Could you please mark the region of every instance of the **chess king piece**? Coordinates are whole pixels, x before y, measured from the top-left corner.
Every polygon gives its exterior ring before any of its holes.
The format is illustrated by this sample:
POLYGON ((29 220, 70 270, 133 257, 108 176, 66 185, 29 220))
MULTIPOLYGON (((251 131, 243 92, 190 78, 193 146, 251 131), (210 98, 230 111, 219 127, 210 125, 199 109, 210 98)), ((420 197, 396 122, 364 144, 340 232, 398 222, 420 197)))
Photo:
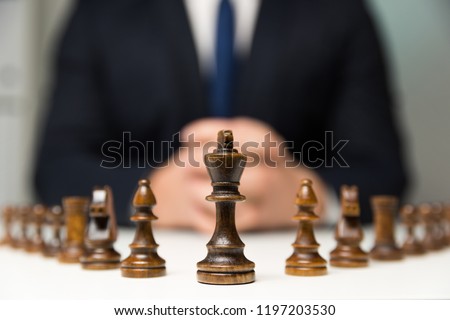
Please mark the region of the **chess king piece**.
POLYGON ((151 189, 149 180, 144 179, 139 181, 138 188, 134 196, 133 205, 135 211, 131 218, 136 224, 136 232, 133 242, 129 245, 131 252, 129 257, 122 261, 120 268, 122 276, 132 278, 144 278, 164 276, 166 274, 165 261, 157 253, 157 249, 158 245, 154 238, 152 228, 152 221, 157 219, 152 210, 153 206, 157 203, 155 197, 151 189))
POLYGON ((50 238, 46 241, 44 246, 43 255, 47 257, 55 257, 59 252, 61 248, 62 243, 61 241, 61 237, 60 233, 63 222, 63 212, 61 206, 52 206, 46 211, 45 218, 45 223, 50 231, 50 238))
POLYGON ((341 217, 337 224, 335 232, 335 238, 337 241, 337 247, 330 253, 330 264, 339 267, 365 267, 368 265, 369 255, 359 247, 363 237, 363 232, 360 221, 360 208, 358 198, 358 188, 355 186, 349 186, 345 185, 341 187, 341 217))
POLYGON ((402 221, 407 230, 407 235, 404 243, 402 247, 403 252, 408 255, 420 255, 425 253, 425 249, 421 243, 416 237, 414 230, 416 226, 417 226, 419 222, 419 218, 417 210, 413 205, 406 205, 401 208, 400 212, 402 221))
POLYGON ((298 221, 298 227, 296 239, 292 245, 294 249, 293 253, 286 261, 285 273, 289 275, 300 276, 314 276, 325 275, 327 272, 326 260, 321 257, 318 252, 319 244, 316 240, 314 235, 313 222, 320 218, 315 214, 314 210, 318 202, 314 191, 312 187, 312 181, 308 179, 303 179, 295 201, 298 208, 298 212, 293 218, 294 221, 298 221))
POLYGON ((424 203, 419 206, 419 210, 421 218, 425 226, 425 233, 422 244, 427 251, 433 251, 438 250, 442 248, 442 244, 439 236, 437 236, 439 226, 436 226, 436 224, 439 220, 436 219, 436 208, 433 208, 433 206, 427 203, 424 203))
POLYGON ((3 210, 3 212, 2 219, 3 217, 4 235, 1 241, 0 239, 0 245, 11 245, 13 241, 12 232, 12 224, 13 220, 14 208, 10 206, 6 206, 3 210))
POLYGON ((110 186, 105 186, 101 188, 96 187, 93 191, 92 200, 89 209, 89 220, 85 235, 84 242, 86 248, 84 253, 80 258, 80 263, 84 269, 95 270, 115 269, 120 267, 120 255, 113 247, 114 243, 117 239, 117 226, 114 207, 113 194, 110 186))
POLYGON ((395 231, 395 216, 398 209, 398 198, 394 196, 384 195, 380 195, 371 197, 371 203, 374 216, 375 232, 375 245, 369 254, 373 259, 380 260, 399 260, 403 258, 403 251, 397 246, 394 235, 395 231))
POLYGON ((28 229, 29 233, 28 240, 25 249, 28 252, 42 252, 44 248, 44 243, 42 237, 42 226, 44 222, 46 207, 40 204, 37 204, 32 207, 30 216, 29 217, 28 229))
POLYGON ((64 222, 66 230, 66 237, 58 254, 58 261, 65 263, 78 263, 80 258, 84 253, 85 249, 84 242, 84 238, 87 216, 87 211, 89 203, 89 198, 73 196, 71 197, 66 197, 62 200, 65 222, 64 222))
POLYGON ((197 263, 197 279, 199 283, 229 285, 250 283, 255 281, 255 274, 254 270, 255 264, 244 256, 244 244, 241 240, 236 229, 235 220, 235 208, 236 202, 245 200, 245 196, 241 195, 238 190, 240 179, 246 163, 246 156, 233 149, 233 135, 231 131, 227 130, 223 130, 218 132, 218 145, 214 152, 205 155, 204 160, 206 166, 212 182, 213 192, 205 198, 206 200, 215 202, 216 210, 216 223, 215 230, 210 241, 207 244, 208 253, 205 259, 197 263))

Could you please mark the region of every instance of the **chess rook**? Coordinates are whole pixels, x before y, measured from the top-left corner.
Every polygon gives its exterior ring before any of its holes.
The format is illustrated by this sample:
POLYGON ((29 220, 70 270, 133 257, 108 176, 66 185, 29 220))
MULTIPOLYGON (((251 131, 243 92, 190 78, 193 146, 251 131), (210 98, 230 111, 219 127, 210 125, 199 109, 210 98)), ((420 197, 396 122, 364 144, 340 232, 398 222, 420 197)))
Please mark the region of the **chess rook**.
POLYGON ((84 236, 86 227, 87 211, 89 203, 89 199, 84 197, 75 197, 66 197, 62 200, 65 219, 66 234, 66 238, 63 242, 62 248, 58 255, 58 260, 63 263, 78 263, 80 258, 84 253, 85 249, 84 242, 84 236))
POLYGON ((42 226, 44 222, 45 214, 46 210, 47 210, 45 206, 38 204, 32 207, 31 213, 28 220, 28 225, 27 229, 29 234, 27 237, 28 239, 26 243, 25 250, 28 252, 42 252, 44 248, 44 243, 42 237, 42 226))
POLYGON ((132 278, 144 278, 164 276, 166 273, 165 260, 160 257, 157 253, 158 245, 154 238, 152 228, 152 222, 158 218, 153 214, 152 209, 156 203, 155 197, 150 187, 150 182, 145 179, 139 181, 138 188, 134 196, 133 205, 135 211, 131 218, 136 224, 136 230, 133 242, 129 245, 131 252, 129 257, 122 261, 120 268, 122 276, 132 278))
POLYGON ((15 215, 15 219, 17 227, 17 231, 13 238, 12 247, 15 248, 26 248, 29 240, 27 239, 28 233, 28 225, 30 217, 31 211, 31 207, 27 206, 20 206, 16 211, 15 215))
POLYGON ((341 187, 341 217, 337 224, 335 232, 335 238, 337 241, 337 246, 330 254, 330 264, 339 267, 365 267, 368 265, 369 255, 359 247, 363 237, 363 232, 360 221, 360 207, 358 197, 358 188, 355 186, 347 186, 345 185, 341 187))
POLYGON ((444 219, 446 240, 448 246, 450 246, 450 205, 446 205, 444 211, 444 219))
POLYGON ((293 218, 294 221, 298 221, 298 227, 296 239, 292 245, 294 249, 293 254, 286 260, 285 273, 289 275, 298 276, 314 276, 325 275, 327 272, 326 260, 321 257, 318 252, 319 244, 316 240, 314 235, 313 222, 320 218, 315 214, 314 210, 318 202, 314 191, 312 187, 312 181, 308 179, 303 179, 295 201, 298 208, 298 212, 293 218))
POLYGON ((0 245, 11 245, 13 241, 12 232, 12 227, 14 211, 14 208, 10 206, 5 206, 7 207, 3 208, 2 215, 4 230, 4 235, 2 239, 0 241, 0 245))
POLYGON ((197 263, 197 279, 200 283, 225 285, 242 284, 250 283, 255 281, 254 263, 246 258, 244 254, 244 244, 240 238, 236 229, 235 220, 235 206, 236 202, 245 200, 245 196, 241 195, 238 190, 240 179, 246 163, 246 156, 233 149, 233 135, 231 131, 227 130, 223 130, 218 133, 218 146, 213 153, 206 154, 204 160, 209 174, 212 181, 213 192, 205 198, 209 201, 215 202, 216 210, 216 223, 215 230, 210 241, 207 244, 208 253, 205 259, 197 263))
POLYGON ((428 203, 422 203, 419 207, 420 216, 425 226, 425 233, 424 238, 422 243, 424 247, 427 251, 431 251, 440 250, 442 247, 442 242, 440 234, 439 225, 435 224, 439 224, 438 213, 439 213, 436 207, 428 203))
POLYGON ((405 241, 402 247, 403 252, 408 255, 420 255, 425 253, 425 249, 420 241, 417 239, 414 231, 419 222, 419 218, 417 210, 413 205, 406 205, 401 208, 400 212, 403 225, 406 227, 407 233, 405 241))
POLYGON ((59 253, 62 244, 60 232, 63 221, 63 212, 61 207, 57 205, 58 206, 53 206, 47 209, 45 217, 44 223, 50 231, 50 237, 45 243, 43 251, 43 255, 47 257, 55 257, 59 253))
POLYGON ((89 221, 84 238, 85 250, 84 254, 80 258, 80 263, 84 269, 95 270, 102 270, 119 268, 120 264, 120 255, 113 247, 114 243, 117 239, 117 227, 112 190, 108 185, 101 188, 94 188, 91 203, 89 207, 89 221))
POLYGON ((399 260, 403 258, 403 252, 397 245, 395 239, 395 216, 398 209, 398 198, 394 196, 381 195, 379 196, 373 196, 371 199, 372 210, 374 215, 375 231, 375 244, 370 253, 371 258, 378 260, 399 260))
POLYGON ((445 248, 447 244, 445 234, 445 216, 444 207, 441 203, 437 202, 436 202, 432 204, 432 214, 434 225, 433 232, 433 236, 438 244, 439 249, 445 248))

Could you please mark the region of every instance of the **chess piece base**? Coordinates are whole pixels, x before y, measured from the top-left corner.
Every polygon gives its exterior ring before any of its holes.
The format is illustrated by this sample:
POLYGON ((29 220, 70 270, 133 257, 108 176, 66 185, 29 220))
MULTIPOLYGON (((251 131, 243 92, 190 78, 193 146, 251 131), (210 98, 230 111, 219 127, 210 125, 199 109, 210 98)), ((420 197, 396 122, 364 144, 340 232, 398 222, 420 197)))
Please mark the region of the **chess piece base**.
POLYGON ((325 267, 304 267, 290 266, 286 266, 285 268, 285 272, 287 275, 296 276, 317 276, 326 275, 327 273, 327 268, 325 267))
POLYGON ((58 255, 58 261, 62 263, 79 263, 79 256, 73 256, 65 254, 62 254, 58 255))
MULTIPOLYGON (((149 250, 155 250, 153 251, 145 252, 140 252, 140 254, 146 254, 146 259, 140 258, 138 254, 133 253, 127 258, 121 262, 121 267, 122 276, 126 277, 135 278, 147 278, 164 276, 166 275, 165 260, 160 257, 156 252, 156 247, 152 249, 150 247, 149 250)), ((135 249, 137 248, 133 244, 129 246, 135 249)))
POLYGON ((82 262, 80 258, 80 261, 83 269, 90 270, 103 270, 116 269, 120 267, 120 261, 112 261, 92 262, 82 262))
POLYGON ((443 248, 443 247, 439 241, 437 241, 431 237, 430 236, 426 236, 423 242, 423 245, 426 250, 431 251, 437 251, 443 248))
POLYGON ((49 258, 57 256, 59 252, 59 248, 50 248, 46 247, 43 251, 42 253, 44 257, 49 257, 49 258))
POLYGON ((206 284, 225 285, 246 284, 251 283, 255 281, 255 273, 253 270, 244 272, 223 273, 217 272, 207 272, 198 270, 197 273, 197 278, 198 282, 206 284))
POLYGON ((44 244, 42 243, 38 243, 40 244, 29 244, 25 247, 25 251, 29 253, 31 253, 42 252, 44 249, 44 244))
POLYGON ((344 246, 340 246, 334 250, 330 254, 330 265, 337 267, 352 268, 367 267, 368 265, 369 255, 358 247, 344 246))
POLYGON ((17 239, 19 240, 15 240, 11 242, 11 247, 17 249, 21 249, 26 247, 27 243, 27 241, 23 239, 17 239))
POLYGON ((373 259, 378 260, 388 261, 395 260, 399 260, 403 259, 403 254, 402 250, 398 248, 393 246, 381 245, 376 245, 372 250, 370 253, 370 257, 373 259))
POLYGON ((58 255, 58 261, 62 263, 79 263, 80 258, 84 253, 84 248, 80 247, 65 247, 58 255))
POLYGON ((89 250, 85 255, 81 256, 79 260, 81 264, 84 269, 93 270, 100 270, 115 269, 120 267, 120 254, 111 247, 106 249, 102 248, 98 248, 93 250, 89 250))
POLYGON ((402 250, 405 254, 410 255, 421 255, 425 253, 426 252, 424 247, 419 243, 418 242, 414 242, 408 243, 410 242, 405 242, 402 248, 402 250))
MULTIPOLYGON (((327 262, 316 252, 303 253, 296 251, 286 261, 285 272, 287 275, 300 276, 318 276, 327 274, 327 262)), ((311 247, 317 248, 317 246, 315 245, 311 247)), ((298 250, 298 248, 295 249, 298 250)))
POLYGON ((121 273, 123 277, 134 278, 148 278, 165 276, 166 274, 166 268, 164 267, 144 268, 134 267, 121 267, 121 273))
POLYGON ((337 267, 352 268, 368 267, 368 260, 347 259, 344 258, 331 258, 330 261, 330 265, 337 267))
POLYGON ((7 245, 9 245, 13 243, 12 238, 7 236, 1 240, 0 241, 0 246, 7 245))
POLYGON ((237 248, 233 248, 229 246, 218 248, 208 244, 208 254, 205 259, 197 263, 197 278, 198 282, 208 284, 228 285, 241 284, 247 284, 255 281, 255 264, 244 256, 243 251, 243 245, 241 245, 237 248))

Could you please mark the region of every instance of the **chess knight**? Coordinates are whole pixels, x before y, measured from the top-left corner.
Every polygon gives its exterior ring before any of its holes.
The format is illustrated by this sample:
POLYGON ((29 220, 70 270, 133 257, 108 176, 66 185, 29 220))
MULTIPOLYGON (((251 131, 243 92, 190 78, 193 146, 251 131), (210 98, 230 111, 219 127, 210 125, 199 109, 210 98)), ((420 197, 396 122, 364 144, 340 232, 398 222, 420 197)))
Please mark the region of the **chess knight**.
POLYGON ((95 270, 113 269, 120 267, 120 254, 114 250, 113 245, 117 238, 117 226, 114 207, 112 189, 108 186, 101 188, 94 188, 92 200, 89 212, 89 221, 85 237, 86 252, 80 259, 83 268, 95 270))

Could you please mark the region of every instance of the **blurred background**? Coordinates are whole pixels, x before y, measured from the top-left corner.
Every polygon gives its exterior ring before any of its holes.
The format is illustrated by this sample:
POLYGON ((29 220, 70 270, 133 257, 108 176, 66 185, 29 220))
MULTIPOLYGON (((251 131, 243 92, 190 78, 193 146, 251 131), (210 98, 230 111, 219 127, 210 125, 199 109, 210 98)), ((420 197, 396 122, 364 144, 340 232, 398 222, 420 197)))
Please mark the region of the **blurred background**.
MULTIPOLYGON (((412 178, 407 200, 415 203, 422 201, 450 201, 450 2, 446 0, 368 0, 386 49, 398 103, 398 118, 407 147, 407 158, 412 178)), ((36 142, 46 107, 46 101, 52 78, 52 59, 54 55, 54 43, 58 40, 66 19, 74 2, 73 0, 0 0, 0 204, 33 202, 32 174, 36 142)))

